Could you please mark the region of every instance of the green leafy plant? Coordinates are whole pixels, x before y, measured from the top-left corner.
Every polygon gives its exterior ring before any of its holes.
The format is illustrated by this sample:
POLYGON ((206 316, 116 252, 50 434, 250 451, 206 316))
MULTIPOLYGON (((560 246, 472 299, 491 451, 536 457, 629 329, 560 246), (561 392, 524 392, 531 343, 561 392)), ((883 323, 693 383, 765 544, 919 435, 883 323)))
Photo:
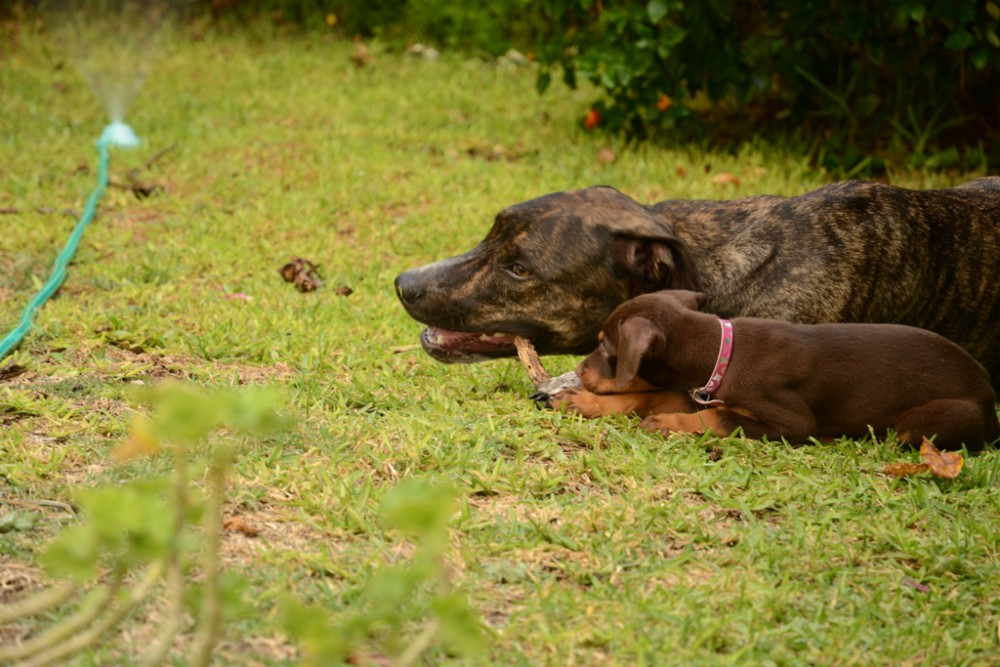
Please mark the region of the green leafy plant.
MULTIPOLYGON (((37 615, 61 605, 80 592, 84 598, 75 612, 19 645, 0 648, 0 660, 22 660, 24 665, 45 665, 91 646, 145 600, 161 582, 166 582, 169 610, 156 640, 141 659, 143 665, 160 665, 167 657, 178 634, 185 629, 185 603, 197 589, 198 638, 188 664, 208 665, 220 635, 225 611, 241 607, 239 582, 223 583, 218 559, 225 477, 236 450, 230 445, 211 447, 198 467, 204 469, 204 491, 197 495, 190 487, 192 467, 186 459, 209 432, 221 426, 245 437, 258 437, 287 427, 287 421, 276 409, 278 396, 269 391, 203 393, 181 384, 167 384, 141 393, 140 398, 153 407, 152 417, 136 417, 128 441, 117 450, 115 458, 124 459, 169 450, 173 455, 172 476, 79 491, 77 501, 85 520, 64 530, 41 555, 48 575, 68 581, 0 610, 0 624, 37 615), (192 568, 201 569, 201 582, 196 588, 185 575, 192 568)), ((472 650, 482 645, 479 624, 464 594, 451 588, 442 560, 448 545, 448 525, 455 510, 456 491, 449 486, 411 477, 387 492, 380 513, 386 527, 419 545, 410 562, 380 570, 368 581, 354 606, 359 610, 343 619, 333 619, 319 604, 306 605, 289 596, 279 610, 286 631, 303 645, 306 664, 325 664, 346 659, 371 634, 388 628, 401 633, 407 624, 430 618, 397 658, 396 665, 412 665, 437 640, 456 651, 472 650)))
POLYGON ((285 427, 288 421, 277 411, 277 396, 269 391, 204 393, 183 385, 169 383, 144 392, 138 397, 153 408, 153 417, 136 417, 129 440, 115 452, 118 459, 170 450, 173 460, 171 477, 139 480, 118 486, 81 490, 76 498, 84 521, 65 529, 40 557, 50 577, 66 580, 17 603, 0 608, 0 624, 32 617, 61 607, 76 594, 83 597, 78 607, 55 624, 17 645, 0 647, 0 661, 20 661, 24 666, 50 664, 90 647, 146 600, 161 582, 166 582, 169 610, 159 635, 139 662, 145 666, 163 663, 176 637, 184 628, 185 597, 192 587, 185 574, 193 566, 202 572, 197 628, 198 636, 189 665, 208 665, 221 632, 222 619, 227 607, 239 606, 238 586, 223 587, 218 558, 225 476, 235 450, 229 445, 210 448, 196 468, 203 469, 204 491, 197 495, 190 487, 192 475, 188 457, 211 431, 223 425, 244 437, 257 437, 285 427))
POLYGON ((381 569, 368 580, 352 606, 356 610, 343 617, 334 617, 320 604, 305 604, 289 596, 281 605, 282 624, 286 632, 298 640, 305 650, 305 665, 336 664, 349 656, 352 649, 376 632, 404 633, 408 623, 421 623, 422 627, 395 658, 393 665, 414 665, 435 641, 442 641, 451 651, 470 652, 482 647, 483 640, 481 626, 465 594, 450 585, 446 567, 442 564, 448 543, 448 525, 455 511, 456 492, 450 486, 423 478, 408 478, 389 490, 381 504, 380 515, 385 526, 416 542, 417 550, 408 563, 381 569))

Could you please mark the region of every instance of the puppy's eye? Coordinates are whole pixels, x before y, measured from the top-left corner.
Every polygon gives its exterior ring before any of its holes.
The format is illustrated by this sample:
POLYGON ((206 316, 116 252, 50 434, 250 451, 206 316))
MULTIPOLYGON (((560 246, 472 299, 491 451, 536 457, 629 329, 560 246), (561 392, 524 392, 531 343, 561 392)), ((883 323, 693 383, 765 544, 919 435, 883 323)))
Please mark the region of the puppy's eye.
POLYGON ((516 277, 522 279, 530 277, 532 274, 530 270, 522 264, 515 262, 508 267, 507 271, 516 277))

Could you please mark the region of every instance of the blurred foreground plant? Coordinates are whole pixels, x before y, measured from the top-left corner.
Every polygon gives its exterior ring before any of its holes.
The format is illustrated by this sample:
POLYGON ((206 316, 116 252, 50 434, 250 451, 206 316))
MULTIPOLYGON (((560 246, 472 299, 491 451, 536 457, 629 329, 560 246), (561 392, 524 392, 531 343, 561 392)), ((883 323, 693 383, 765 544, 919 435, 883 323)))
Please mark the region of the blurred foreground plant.
POLYGON ((480 622, 462 590, 452 589, 444 562, 445 551, 448 545, 448 525, 455 511, 456 490, 444 484, 421 478, 408 478, 389 490, 380 507, 382 522, 387 528, 396 530, 416 543, 417 549, 409 563, 381 569, 368 580, 355 602, 351 613, 335 617, 319 604, 305 604, 289 596, 281 604, 280 615, 284 629, 301 643, 305 652, 303 664, 316 666, 341 663, 350 657, 353 649, 378 631, 387 631, 401 637, 408 623, 420 622, 423 626, 391 662, 398 667, 414 665, 436 641, 441 641, 450 651, 471 652, 482 647, 483 639, 480 622))
MULTIPOLYGON (((0 609, 0 626, 55 610, 65 614, 61 620, 17 645, 0 647, 0 661, 29 666, 53 664, 96 643, 165 582, 167 607, 158 635, 136 664, 163 664, 185 626, 186 601, 197 600, 197 642, 184 664, 209 665, 226 613, 243 609, 239 579, 220 575, 219 550, 225 475, 237 449, 230 444, 205 448, 206 435, 221 427, 245 439, 257 438, 289 426, 278 410, 278 396, 270 391, 204 393, 180 384, 165 384, 142 393, 137 398, 152 407, 151 417, 136 416, 128 440, 114 452, 117 461, 169 451, 173 459, 171 476, 81 491, 76 498, 85 520, 64 530, 41 555, 48 574, 67 581, 0 609), (190 482, 201 473, 204 479, 203 491, 192 488, 190 482), (192 569, 201 573, 197 586, 188 575, 192 569), (81 598, 74 612, 67 609, 73 597, 81 598)), ((481 643, 480 626, 464 596, 451 590, 442 561, 448 542, 448 524, 455 510, 455 491, 449 487, 413 477, 387 492, 381 508, 383 523, 419 544, 409 564, 382 569, 371 577, 351 614, 334 622, 326 609, 287 597, 278 612, 286 632, 302 644, 306 664, 326 665, 343 661, 375 632, 388 630, 402 637, 406 624, 430 617, 397 658, 395 665, 413 665, 438 639, 454 650, 475 650, 481 643)))
POLYGON ((64 530, 41 555, 47 574, 67 581, 0 609, 0 625, 62 608, 74 596, 82 597, 77 608, 50 627, 16 645, 0 647, 0 662, 17 661, 24 666, 53 664, 92 645, 147 599, 161 581, 166 581, 168 609, 161 631, 138 664, 153 665, 163 663, 177 635, 184 629, 185 596, 194 587, 184 574, 193 567, 202 571, 197 629, 198 639, 188 665, 207 665, 220 635, 224 607, 234 607, 239 595, 229 595, 220 576, 218 556, 225 474, 236 450, 229 445, 199 451, 197 447, 212 430, 222 427, 245 438, 259 437, 288 425, 277 410, 278 396, 272 391, 202 393, 180 384, 165 384, 141 393, 138 398, 153 408, 152 418, 136 416, 129 439, 114 453, 117 461, 168 450, 173 456, 172 476, 80 491, 77 498, 84 520, 64 530), (203 494, 190 488, 192 469, 204 470, 205 486, 203 494), (205 454, 196 466, 188 463, 188 455, 193 452, 205 454), (196 551, 199 519, 202 548, 196 551))

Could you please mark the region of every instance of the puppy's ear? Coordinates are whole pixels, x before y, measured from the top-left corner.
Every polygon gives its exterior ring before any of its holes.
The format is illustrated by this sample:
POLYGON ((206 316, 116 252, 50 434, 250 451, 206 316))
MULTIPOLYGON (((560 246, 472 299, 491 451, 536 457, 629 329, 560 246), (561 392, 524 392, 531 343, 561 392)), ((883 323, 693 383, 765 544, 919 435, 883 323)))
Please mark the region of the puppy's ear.
POLYGON ((680 290, 670 292, 683 306, 691 310, 700 311, 707 302, 707 298, 704 293, 680 290))
POLYGON ((664 351, 665 339, 661 330, 650 320, 640 317, 632 317, 619 322, 617 353, 616 384, 619 389, 624 389, 634 380, 639 370, 643 358, 660 354, 664 351))

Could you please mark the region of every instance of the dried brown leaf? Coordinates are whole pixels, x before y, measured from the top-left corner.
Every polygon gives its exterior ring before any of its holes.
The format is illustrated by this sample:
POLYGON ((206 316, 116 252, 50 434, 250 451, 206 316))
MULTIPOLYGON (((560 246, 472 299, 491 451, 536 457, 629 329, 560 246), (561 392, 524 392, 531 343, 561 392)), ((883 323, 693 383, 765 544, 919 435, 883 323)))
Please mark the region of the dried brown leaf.
POLYGON ((723 172, 716 175, 712 179, 712 184, 725 185, 730 184, 739 186, 740 182, 739 178, 733 174, 728 172, 723 172))
POLYGON ((927 463, 913 463, 902 462, 886 465, 883 470, 884 474, 896 477, 907 477, 928 470, 927 463))
POLYGON ((312 262, 298 257, 293 257, 291 261, 280 268, 279 272, 285 281, 293 283, 298 290, 304 293, 316 290, 323 285, 323 281, 319 274, 319 266, 312 262))
POLYGON ((237 532, 249 537, 255 537, 260 533, 260 529, 249 524, 240 516, 235 516, 227 519, 223 522, 223 530, 227 532, 237 532))
POLYGON ((921 457, 931 472, 936 476, 954 480, 961 471, 964 465, 964 458, 959 452, 942 452, 928 439, 924 437, 920 450, 921 457))

